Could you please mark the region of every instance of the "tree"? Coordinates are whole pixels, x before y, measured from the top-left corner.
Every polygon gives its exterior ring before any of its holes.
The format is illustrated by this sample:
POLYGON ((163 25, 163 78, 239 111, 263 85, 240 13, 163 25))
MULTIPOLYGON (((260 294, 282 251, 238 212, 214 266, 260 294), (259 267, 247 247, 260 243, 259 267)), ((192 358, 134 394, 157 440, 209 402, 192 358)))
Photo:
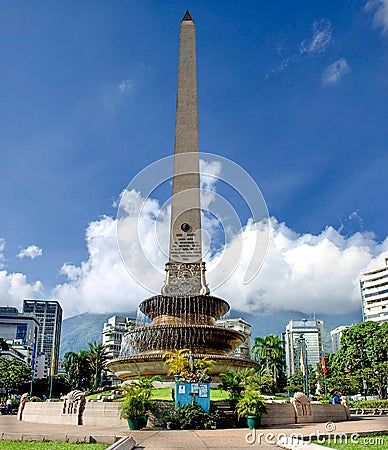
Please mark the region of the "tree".
POLYGON ((94 374, 90 366, 89 359, 89 355, 88 351, 84 350, 79 350, 77 353, 73 352, 67 352, 64 356, 64 363, 63 363, 66 374, 67 379, 70 383, 73 389, 87 390, 91 387, 92 381, 94 374))
POLYGON ((339 351, 330 359, 331 371, 331 383, 336 380, 344 379, 344 388, 353 393, 356 388, 358 392, 363 391, 365 396, 368 392, 371 394, 378 394, 381 399, 386 398, 387 394, 386 386, 387 384, 387 377, 384 367, 384 363, 388 363, 388 323, 379 324, 371 321, 366 321, 350 327, 343 332, 341 339, 341 346, 339 351))
MULTIPOLYGON (((64 375, 55 375, 52 379, 52 397, 59 398, 72 390, 72 387, 64 375)), ((49 397, 51 377, 42 378, 34 379, 33 383, 32 394, 34 396, 41 397, 49 397)), ((29 382, 23 385, 20 392, 29 392, 31 387, 31 383, 29 382)))
POLYGON ((93 371, 94 377, 94 387, 95 389, 99 387, 101 383, 101 374, 103 370, 108 359, 107 351, 106 346, 101 343, 94 342, 87 344, 89 345, 88 358, 91 370, 93 371))
POLYGON ((372 368, 364 369, 362 376, 362 378, 366 384, 366 386, 378 393, 380 399, 387 399, 387 393, 388 371, 388 362, 383 362, 376 365, 372 368))
POLYGON ((24 384, 31 380, 32 375, 32 371, 30 365, 24 363, 20 364, 17 364, 15 358, 11 359, 7 359, 3 357, 0 357, 0 387, 6 390, 6 396, 10 392, 16 392, 20 393, 19 391, 24 384))
POLYGON ((284 362, 283 341, 277 336, 273 335, 269 335, 264 337, 255 337, 252 349, 252 355, 255 360, 259 361, 267 373, 271 373, 275 383, 279 386, 284 380, 284 362))

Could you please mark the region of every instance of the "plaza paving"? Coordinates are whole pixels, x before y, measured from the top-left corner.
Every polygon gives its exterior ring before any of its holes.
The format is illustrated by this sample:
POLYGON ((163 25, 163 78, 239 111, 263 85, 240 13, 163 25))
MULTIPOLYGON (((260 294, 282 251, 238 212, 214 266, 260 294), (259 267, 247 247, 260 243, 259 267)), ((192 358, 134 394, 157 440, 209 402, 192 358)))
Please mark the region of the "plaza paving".
POLYGON ((191 430, 178 431, 154 430, 131 431, 125 427, 119 427, 89 426, 55 425, 48 425, 29 422, 18 422, 15 416, 0 416, 0 433, 2 439, 15 440, 40 440, 98 442, 110 445, 122 436, 132 436, 138 447, 146 450, 213 449, 235 449, 258 448, 265 450, 277 448, 277 438, 294 434, 313 435, 317 436, 321 439, 330 432, 333 439, 335 433, 339 434, 346 433, 358 433, 362 435, 366 433, 386 431, 388 434, 388 416, 375 416, 353 417, 351 421, 325 425, 324 423, 286 426, 260 429, 254 435, 247 429, 191 430))

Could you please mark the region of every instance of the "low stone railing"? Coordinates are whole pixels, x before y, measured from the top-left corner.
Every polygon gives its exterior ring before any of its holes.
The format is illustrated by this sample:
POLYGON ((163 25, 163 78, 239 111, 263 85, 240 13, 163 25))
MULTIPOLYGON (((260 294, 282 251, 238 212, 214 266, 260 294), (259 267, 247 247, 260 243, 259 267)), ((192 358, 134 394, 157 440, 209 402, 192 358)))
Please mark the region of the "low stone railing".
POLYGON ((384 415, 388 415, 388 408, 350 408, 350 412, 351 414, 360 415, 380 415, 380 416, 384 415))

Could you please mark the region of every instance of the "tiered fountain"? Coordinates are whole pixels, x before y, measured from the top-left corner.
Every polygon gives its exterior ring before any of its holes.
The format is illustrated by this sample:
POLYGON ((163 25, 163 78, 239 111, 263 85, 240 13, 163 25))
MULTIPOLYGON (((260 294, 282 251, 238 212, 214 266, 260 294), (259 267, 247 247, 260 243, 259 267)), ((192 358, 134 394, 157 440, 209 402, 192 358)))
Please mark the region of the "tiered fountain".
POLYGON ((122 343, 121 356, 107 365, 120 379, 125 380, 140 374, 144 375, 167 374, 167 367, 163 361, 163 354, 168 351, 188 348, 195 359, 207 356, 216 361, 215 374, 231 369, 246 367, 259 367, 253 360, 229 355, 233 350, 245 341, 245 336, 237 331, 217 326, 214 322, 230 310, 227 302, 210 294, 205 278, 205 264, 202 259, 200 191, 196 67, 195 25, 188 11, 181 23, 174 156, 174 166, 169 261, 166 265, 166 278, 161 294, 142 301, 139 306, 140 312, 153 321, 149 326, 140 326, 125 334, 122 343))

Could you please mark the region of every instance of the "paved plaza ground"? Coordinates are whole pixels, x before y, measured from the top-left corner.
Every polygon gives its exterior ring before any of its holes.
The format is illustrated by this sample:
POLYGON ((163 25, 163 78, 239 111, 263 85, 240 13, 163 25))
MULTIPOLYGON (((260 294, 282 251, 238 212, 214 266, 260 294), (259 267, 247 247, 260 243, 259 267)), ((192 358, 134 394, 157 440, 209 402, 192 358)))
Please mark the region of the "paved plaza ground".
POLYGON ((277 438, 285 435, 289 436, 293 434, 313 435, 322 438, 323 435, 349 433, 365 433, 386 431, 388 434, 388 416, 375 416, 353 417, 350 421, 333 424, 329 423, 291 425, 279 427, 257 429, 254 435, 247 429, 188 430, 181 431, 151 430, 131 431, 125 427, 117 427, 91 426, 49 425, 28 422, 18 422, 15 416, 0 416, 0 432, 2 439, 15 440, 32 440, 83 441, 87 442, 94 441, 111 444, 121 436, 132 436, 139 448, 147 450, 212 449, 236 449, 259 448, 264 450, 277 448, 276 444, 277 438))

